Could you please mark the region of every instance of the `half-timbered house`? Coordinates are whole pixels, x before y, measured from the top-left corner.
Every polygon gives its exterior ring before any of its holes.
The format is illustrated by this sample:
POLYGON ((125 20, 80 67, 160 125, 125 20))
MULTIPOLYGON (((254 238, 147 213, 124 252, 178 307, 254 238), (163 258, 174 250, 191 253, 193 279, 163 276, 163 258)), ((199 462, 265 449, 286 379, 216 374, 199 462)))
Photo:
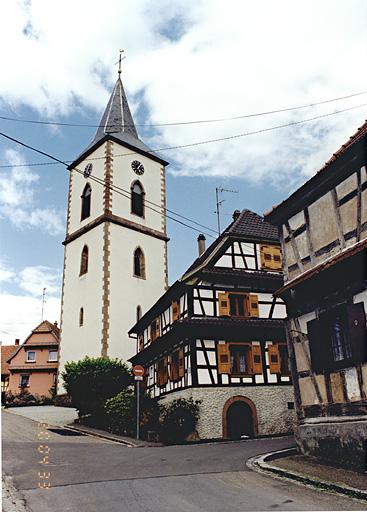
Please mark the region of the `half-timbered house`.
POLYGON ((206 251, 203 236, 199 236, 199 257, 178 281, 173 284, 130 330, 129 335, 136 338, 137 353, 130 361, 144 366, 146 370, 145 386, 151 395, 165 401, 191 397, 202 400, 198 432, 200 438, 233 438, 289 432, 292 428, 293 412, 293 394, 288 366, 288 357, 283 319, 286 314, 285 305, 281 298, 274 298, 273 292, 283 284, 281 255, 277 229, 254 212, 244 210, 235 212, 233 221, 206 251))
POLYGON ((335 153, 322 169, 287 199, 265 217, 280 228, 284 258, 285 285, 275 294, 286 302, 288 315, 287 327, 290 356, 298 420, 296 438, 302 453, 315 455, 338 463, 366 470, 367 436, 367 349, 366 325, 367 295, 366 280, 367 276, 367 122, 335 153))

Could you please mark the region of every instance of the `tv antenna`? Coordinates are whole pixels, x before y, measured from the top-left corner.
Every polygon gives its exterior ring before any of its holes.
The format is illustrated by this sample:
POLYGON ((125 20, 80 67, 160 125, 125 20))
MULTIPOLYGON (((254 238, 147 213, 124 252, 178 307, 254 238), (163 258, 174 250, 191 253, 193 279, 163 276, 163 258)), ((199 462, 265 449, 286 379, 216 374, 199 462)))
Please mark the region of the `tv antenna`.
POLYGON ((232 190, 226 189, 221 186, 217 187, 216 188, 216 211, 214 212, 217 216, 217 223, 218 235, 222 234, 221 233, 220 224, 220 209, 225 199, 221 199, 221 195, 223 192, 232 193, 238 193, 238 190, 232 190))
POLYGON ((44 306, 46 302, 46 289, 44 286, 42 296, 42 306, 41 321, 43 321, 44 313, 44 306))

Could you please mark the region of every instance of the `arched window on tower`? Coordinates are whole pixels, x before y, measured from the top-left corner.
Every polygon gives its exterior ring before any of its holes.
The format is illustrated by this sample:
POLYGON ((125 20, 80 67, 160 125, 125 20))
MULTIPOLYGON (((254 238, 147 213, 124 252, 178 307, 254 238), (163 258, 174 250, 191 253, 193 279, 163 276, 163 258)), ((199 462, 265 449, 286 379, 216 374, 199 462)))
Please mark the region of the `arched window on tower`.
POLYGON ((142 315, 142 309, 140 305, 137 306, 136 315, 136 322, 137 322, 141 319, 142 315))
POLYGON ((134 253, 134 276, 144 278, 145 280, 145 260, 144 255, 141 249, 137 248, 134 253))
POLYGON ((81 197, 82 201, 81 210, 81 220, 83 220, 89 217, 90 216, 91 204, 91 190, 92 192, 91 186, 87 183, 84 189, 81 197))
POLYGON ((81 256, 80 271, 80 276, 87 273, 88 271, 88 256, 89 254, 88 247, 85 245, 83 248, 81 256))
POLYGON ((84 311, 83 307, 80 308, 79 317, 79 325, 80 327, 83 326, 84 322, 84 311))
POLYGON ((132 184, 131 189, 131 213, 141 217, 144 217, 144 197, 145 193, 143 188, 140 182, 136 181, 132 184))

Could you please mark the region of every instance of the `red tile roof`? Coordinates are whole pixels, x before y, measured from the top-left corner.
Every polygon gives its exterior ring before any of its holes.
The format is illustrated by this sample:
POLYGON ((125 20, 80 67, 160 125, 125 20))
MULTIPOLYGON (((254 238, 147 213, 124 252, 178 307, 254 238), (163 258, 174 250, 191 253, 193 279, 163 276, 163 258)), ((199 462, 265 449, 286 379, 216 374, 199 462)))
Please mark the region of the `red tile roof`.
POLYGON ((9 375, 9 365, 7 362, 10 357, 18 350, 19 346, 15 345, 1 345, 1 374, 4 375, 9 375))

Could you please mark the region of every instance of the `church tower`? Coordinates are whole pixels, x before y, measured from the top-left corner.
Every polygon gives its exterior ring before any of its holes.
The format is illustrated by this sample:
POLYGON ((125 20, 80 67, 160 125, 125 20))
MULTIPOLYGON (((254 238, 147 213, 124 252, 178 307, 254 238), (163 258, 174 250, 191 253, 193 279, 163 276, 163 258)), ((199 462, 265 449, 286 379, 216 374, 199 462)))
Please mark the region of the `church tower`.
POLYGON ((167 244, 165 207, 166 203, 165 168, 168 163, 146 146, 139 138, 129 107, 120 76, 120 69, 118 78, 93 141, 69 167, 70 174, 64 260, 61 318, 60 374, 67 361, 75 361, 87 356, 94 357, 103 356, 116 357, 126 360, 136 353, 136 342, 128 337, 128 331, 167 289, 167 244))

